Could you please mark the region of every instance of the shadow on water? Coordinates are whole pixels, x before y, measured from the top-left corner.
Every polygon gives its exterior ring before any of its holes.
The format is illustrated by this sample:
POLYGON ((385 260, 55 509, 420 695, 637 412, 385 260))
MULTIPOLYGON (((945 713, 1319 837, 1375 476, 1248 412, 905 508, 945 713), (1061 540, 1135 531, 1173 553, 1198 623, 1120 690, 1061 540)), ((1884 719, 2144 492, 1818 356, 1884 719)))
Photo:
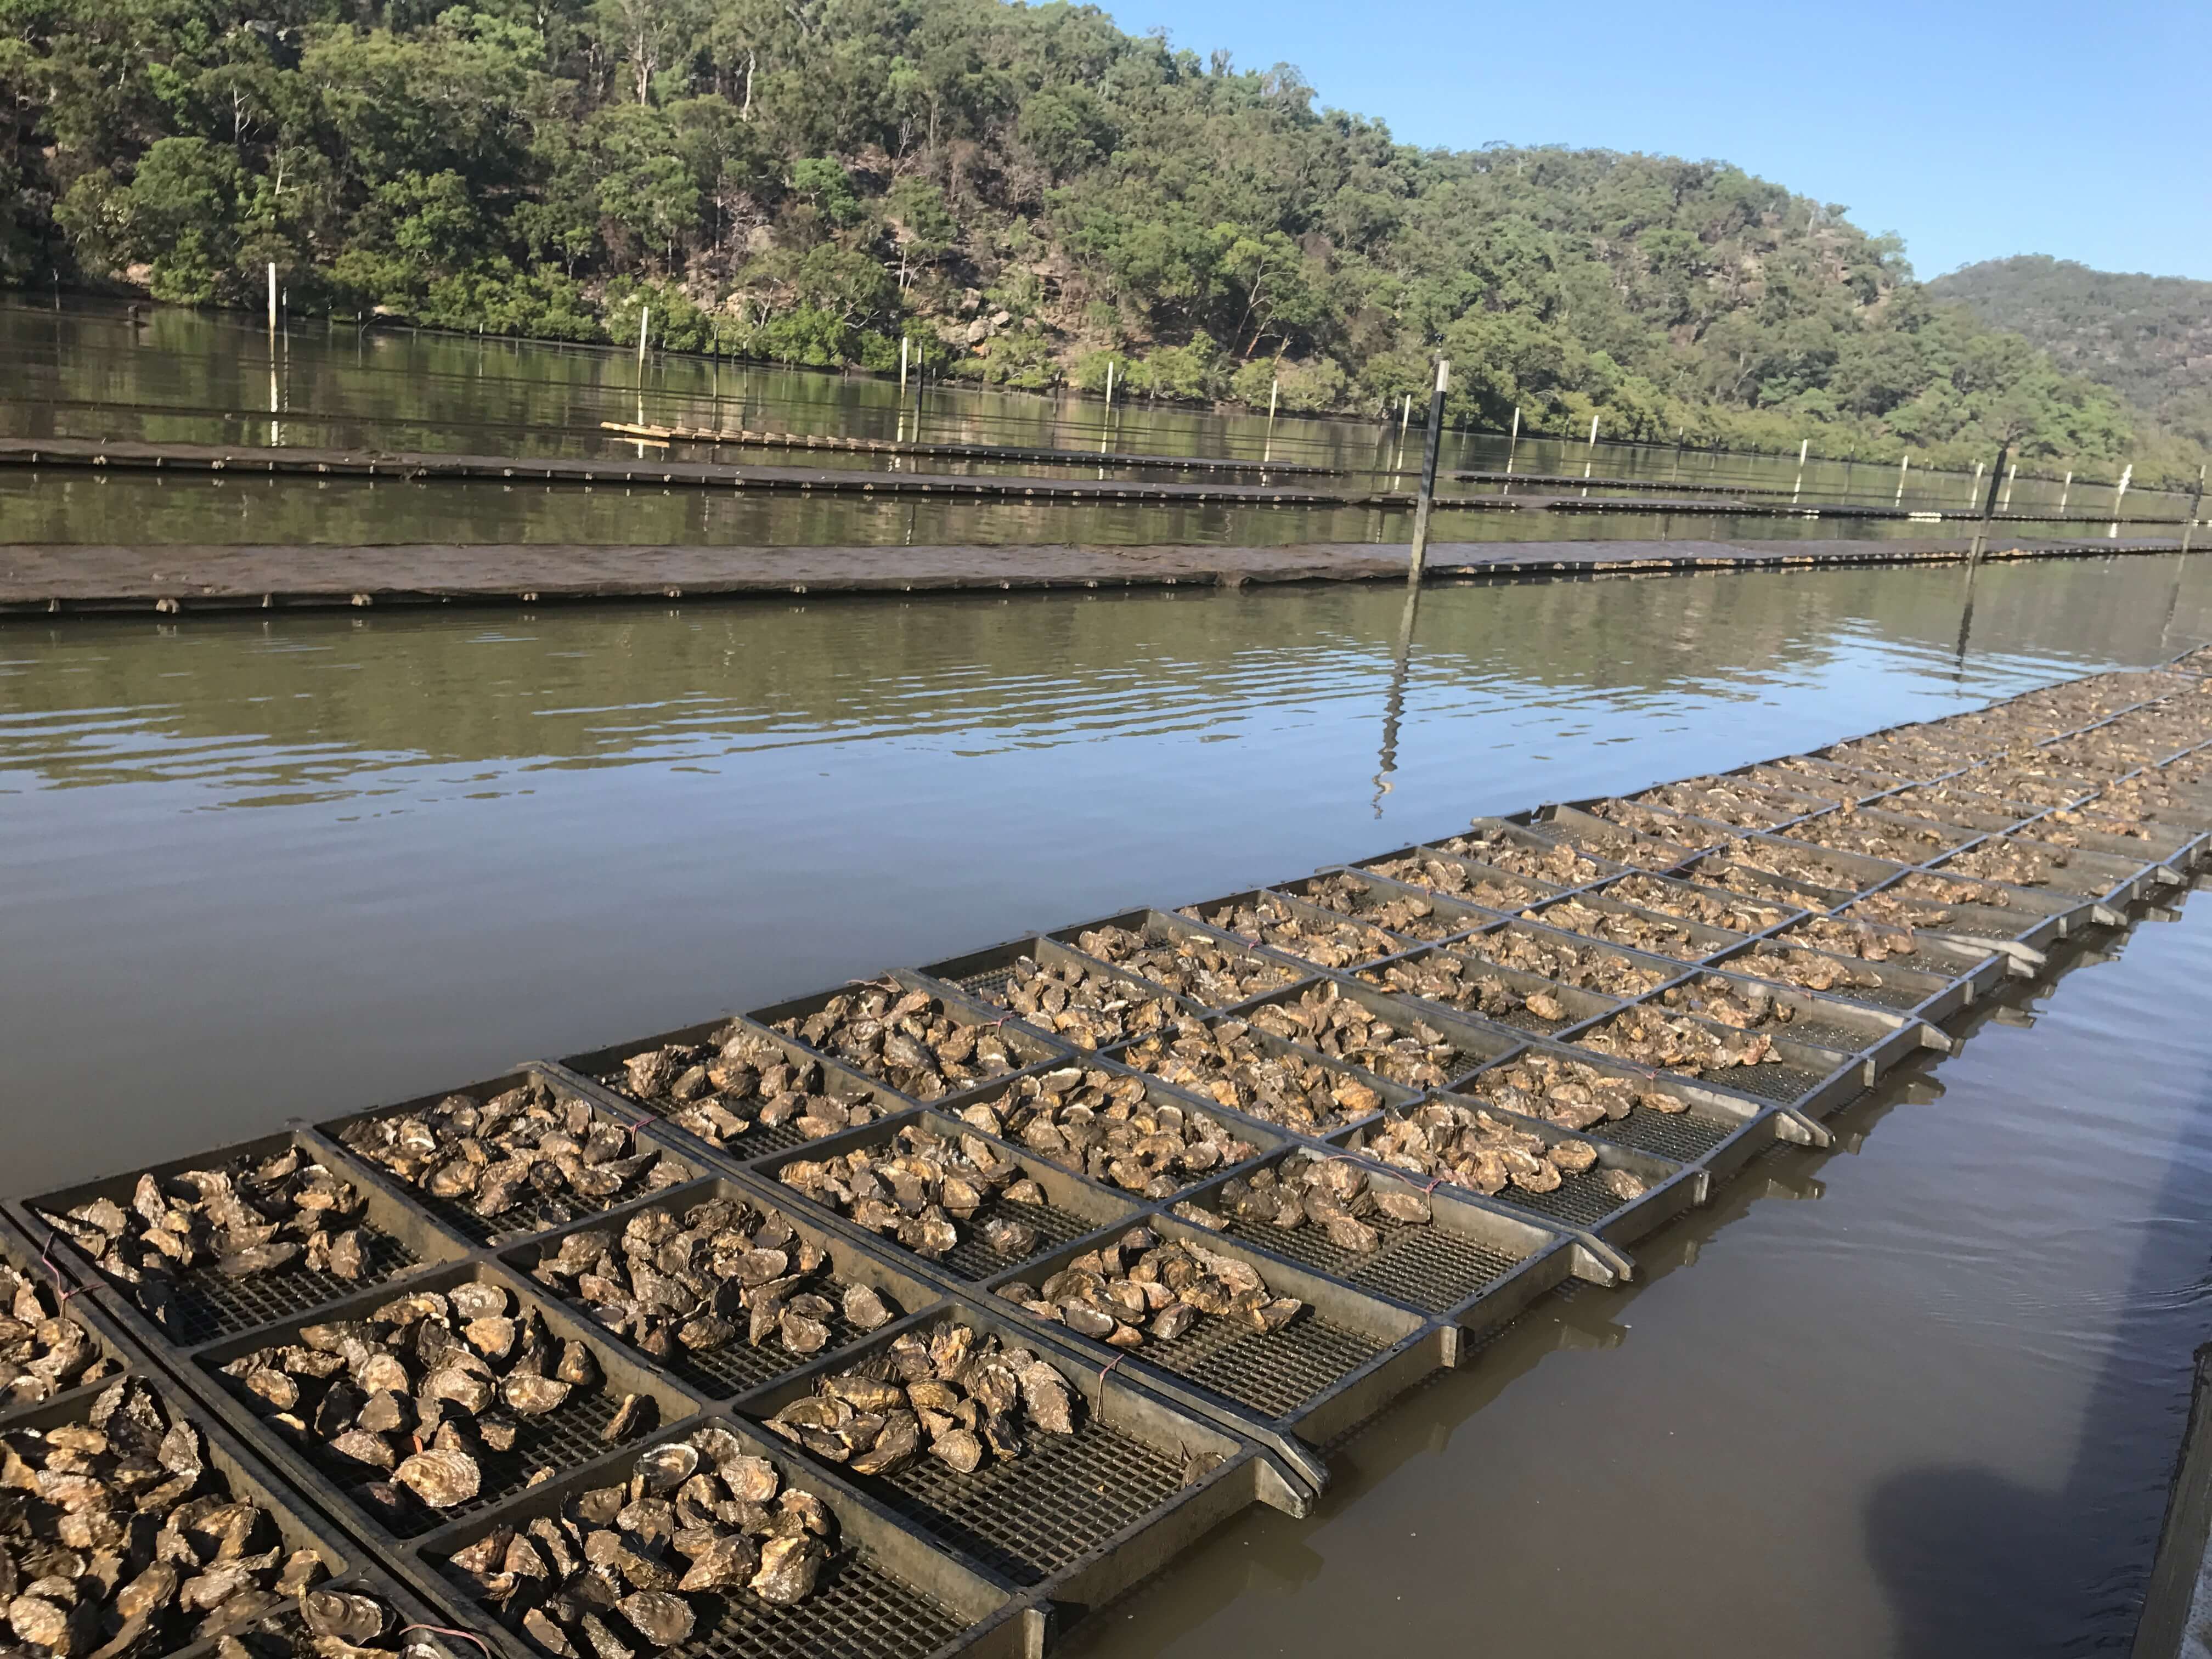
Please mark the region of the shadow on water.
MULTIPOLYGON (((1899 1472, 1882 1483, 1867 1506, 1867 1552, 1892 1598, 1897 1624, 1892 1651, 1904 1659, 1999 1659, 2124 1650, 2131 1638, 2155 1544, 2166 1480, 2186 1410, 2190 1353, 2206 1334, 2202 1308, 2212 1293, 2212 1061, 2201 1058, 2194 1072, 2156 1079, 2179 1118, 2156 1198, 2142 1213, 2142 1239, 2083 1409, 2071 1470, 2057 1487, 2040 1487, 1974 1462, 1929 1463, 1899 1472)), ((2067 965, 2067 973, 2118 961, 2153 923, 2142 922, 2067 965)), ((2108 1071, 2113 1081, 2138 1090, 2150 1074, 2127 1063, 2116 1048, 2108 1071)))

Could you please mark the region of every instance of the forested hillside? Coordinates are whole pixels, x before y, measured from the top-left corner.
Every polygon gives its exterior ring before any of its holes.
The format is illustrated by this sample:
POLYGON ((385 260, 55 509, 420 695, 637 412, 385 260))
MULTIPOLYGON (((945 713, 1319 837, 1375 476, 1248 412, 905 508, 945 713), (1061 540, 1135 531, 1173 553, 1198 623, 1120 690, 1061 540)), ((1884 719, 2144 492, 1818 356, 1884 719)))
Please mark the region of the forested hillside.
POLYGON ((2212 446, 2212 282, 2104 271, 2046 256, 2022 256, 1972 264, 1930 283, 1931 292, 1966 305, 1987 324, 2022 334, 2068 370, 2111 387, 2131 404, 2160 417, 2200 445, 2212 446))
POLYGON ((658 341, 807 363, 893 366, 904 333, 942 370, 1019 386, 1100 383, 1111 357, 1135 393, 1263 402, 1278 377, 1287 408, 1375 412, 1422 384, 1431 352, 1454 360, 1453 416, 1502 427, 1517 405, 1533 427, 1697 438, 1966 461, 2017 434, 2030 454, 2095 467, 2146 459, 2121 401, 1915 283, 1898 247, 1819 204, 1722 163, 1554 149, 1416 151, 1373 120, 1324 108, 1295 70, 1251 72, 1119 29, 1095 8, 965 0, 1 0, 0 81, 15 118, 0 144, 0 263, 12 283, 136 285, 167 301, 257 305, 265 261, 277 261, 295 311, 372 311, 470 330, 627 341, 647 303, 658 341))

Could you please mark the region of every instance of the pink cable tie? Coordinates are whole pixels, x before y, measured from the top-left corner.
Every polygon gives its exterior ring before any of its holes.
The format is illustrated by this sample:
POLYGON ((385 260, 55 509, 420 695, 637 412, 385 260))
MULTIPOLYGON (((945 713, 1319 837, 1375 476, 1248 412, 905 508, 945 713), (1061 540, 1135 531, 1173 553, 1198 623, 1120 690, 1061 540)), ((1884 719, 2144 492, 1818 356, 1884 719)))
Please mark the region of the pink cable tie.
POLYGON ((49 1235, 40 1259, 48 1272, 55 1287, 58 1312, 65 1305, 67 1302, 83 1287, 68 1284, 58 1265, 52 1260, 51 1252, 54 1243, 58 1235, 58 1228, 50 1227, 49 1235))
POLYGON ((488 1656, 493 1656, 493 1650, 483 1638, 467 1631, 430 1625, 410 1625, 401 1628, 396 1634, 402 1636, 416 1631, 423 1631, 468 1640, 477 1644, 488 1656))

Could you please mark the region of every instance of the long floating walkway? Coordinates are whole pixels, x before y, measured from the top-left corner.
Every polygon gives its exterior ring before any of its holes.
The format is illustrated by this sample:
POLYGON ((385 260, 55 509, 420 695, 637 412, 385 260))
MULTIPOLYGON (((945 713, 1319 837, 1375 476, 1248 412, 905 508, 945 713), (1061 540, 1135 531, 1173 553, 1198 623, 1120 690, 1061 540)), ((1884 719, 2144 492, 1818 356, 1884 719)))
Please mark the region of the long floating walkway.
MULTIPOLYGON (((1907 1060, 1947 1052, 1994 994, 2149 905, 2179 902, 2212 842, 2212 647, 2155 671, 2087 676, 1971 712, 1621 797, 1544 807, 1171 913, 1140 908, 380 1108, 9 1204, 9 1265, 60 1289, 104 1354, 191 1400, 254 1461, 229 1468, 337 1523, 360 1559, 499 1659, 828 1654, 1030 1656, 1250 1503, 1303 1515, 1328 1481, 1328 1445, 1570 1280, 1604 1287, 1633 1279, 1638 1243, 1778 1146, 1831 1145, 1830 1118, 1907 1060)), ((99 1382, 0 1417, 48 1430, 93 1411, 99 1382)))
MULTIPOLYGON (((26 469, 86 469, 199 476, 339 477, 372 481, 534 483, 564 486, 723 489, 890 499, 1020 501, 1030 504, 1244 505, 1283 507, 1410 507, 1413 493, 1350 483, 1301 485, 735 465, 665 459, 539 457, 321 448, 304 446, 254 447, 56 438, 0 438, 0 466, 26 469)), ((1743 498, 1740 496, 1591 495, 1591 488, 1652 489, 1635 481, 1590 482, 1571 492, 1438 495, 1438 508, 1498 514, 1668 514, 1880 522, 1978 522, 1979 510, 1743 498)), ((2101 525, 2106 519, 2089 513, 2060 515, 2024 513, 1994 514, 2002 523, 2101 525)), ((2136 517, 2132 523, 2181 523, 2136 517)))
MULTIPOLYGON (((815 593, 1071 590, 1403 580, 1408 556, 1402 544, 1346 543, 1264 547, 1070 544, 732 547, 695 544, 0 544, 0 616, 321 607, 727 597, 815 593)), ((1962 540, 1620 541, 1431 544, 1427 568, 1431 580, 1654 575, 1705 570, 1955 563, 1967 556, 1962 540)), ((1985 556, 2003 560, 2172 552, 2178 539, 2094 538, 2004 541, 1985 556)))

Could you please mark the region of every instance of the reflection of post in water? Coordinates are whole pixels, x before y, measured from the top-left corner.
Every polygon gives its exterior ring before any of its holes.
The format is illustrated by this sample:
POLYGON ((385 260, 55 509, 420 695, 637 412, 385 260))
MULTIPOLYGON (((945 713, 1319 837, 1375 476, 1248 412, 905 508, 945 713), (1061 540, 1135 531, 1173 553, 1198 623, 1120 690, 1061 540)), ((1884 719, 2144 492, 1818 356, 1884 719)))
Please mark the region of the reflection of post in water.
POLYGON ((2178 611, 2178 603, 2188 561, 2185 550, 2176 556, 2174 574, 2160 629, 2160 650, 2165 651, 2166 637, 2178 611))
POLYGON ((1954 678, 1962 681, 1964 665, 1973 614, 1975 583, 1978 569, 1978 561, 1971 560, 1967 563, 1965 592, 1959 631, 1955 649, 1954 678))
POLYGON ((1386 708, 1373 804, 1374 817, 1382 817, 1382 798, 1392 791, 1389 775, 1395 771, 1410 659, 1410 652, 1421 591, 1419 584, 1409 584, 1395 646, 1390 685, 1386 702, 1386 708))

